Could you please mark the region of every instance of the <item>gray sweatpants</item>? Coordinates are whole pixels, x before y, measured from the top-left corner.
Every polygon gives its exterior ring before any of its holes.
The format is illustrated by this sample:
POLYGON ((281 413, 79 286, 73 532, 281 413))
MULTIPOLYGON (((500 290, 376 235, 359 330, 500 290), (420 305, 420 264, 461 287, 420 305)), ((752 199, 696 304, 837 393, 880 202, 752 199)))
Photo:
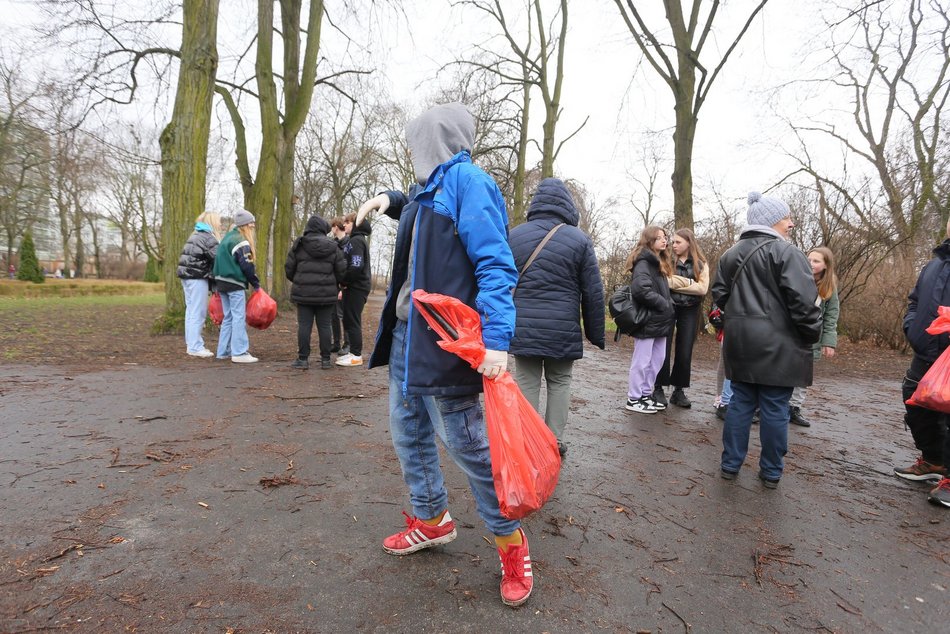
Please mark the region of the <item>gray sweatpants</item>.
POLYGON ((540 413, 540 392, 542 373, 546 382, 547 397, 544 415, 545 422, 557 438, 561 440, 569 416, 570 394, 573 360, 565 360, 541 357, 514 356, 515 364, 514 377, 520 389, 530 404, 540 413))

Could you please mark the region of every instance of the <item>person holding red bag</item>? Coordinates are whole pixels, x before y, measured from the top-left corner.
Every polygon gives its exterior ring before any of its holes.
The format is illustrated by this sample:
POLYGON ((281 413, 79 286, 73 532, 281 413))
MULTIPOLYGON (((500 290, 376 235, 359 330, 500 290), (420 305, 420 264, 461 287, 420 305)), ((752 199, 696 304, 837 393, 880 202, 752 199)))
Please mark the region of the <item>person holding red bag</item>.
POLYGON ((496 379, 507 369, 507 353, 515 327, 515 312, 511 291, 518 279, 508 239, 508 222, 503 195, 490 176, 472 163, 471 153, 475 134, 475 119, 464 104, 452 103, 433 107, 407 124, 406 135, 417 183, 407 193, 388 191, 367 201, 359 209, 356 226, 372 211, 379 211, 398 221, 391 279, 369 368, 389 365, 391 437, 410 496, 413 515, 407 515, 406 529, 385 538, 382 545, 387 554, 405 555, 455 540, 457 526, 447 510, 448 498, 435 437, 440 439, 448 454, 466 474, 479 515, 494 538, 502 564, 501 599, 512 608, 526 602, 533 589, 532 565, 526 537, 519 522, 502 515, 494 484, 487 432, 479 395, 483 390, 483 378, 496 379), (478 369, 437 345, 439 338, 410 301, 414 289, 452 296, 479 312, 485 355, 478 369))
POLYGON ((255 217, 247 210, 240 210, 235 214, 233 227, 222 239, 219 245, 213 269, 216 287, 221 296, 224 317, 220 330, 217 352, 217 359, 231 358, 232 363, 253 363, 259 360, 249 353, 249 342, 245 320, 246 299, 245 290, 249 285, 257 290, 261 287, 254 265, 255 243, 255 217))
POLYGON ((904 334, 915 352, 902 384, 902 391, 905 408, 904 422, 911 432, 917 449, 921 452, 915 463, 905 468, 895 468, 895 475, 907 480, 938 482, 927 498, 933 503, 950 507, 950 479, 947 474, 950 463, 950 415, 905 403, 914 393, 919 382, 950 343, 950 334, 931 335, 926 330, 936 318, 938 306, 950 306, 950 221, 948 221, 946 239, 934 251, 934 258, 922 269, 915 286, 908 298, 908 309, 903 324, 904 334))
POLYGON ((176 273, 182 284, 186 308, 184 325, 187 355, 206 359, 215 355, 206 348, 201 334, 208 313, 209 299, 208 295, 213 279, 212 271, 220 237, 220 218, 217 213, 205 212, 196 218, 194 230, 185 243, 177 265, 176 273))

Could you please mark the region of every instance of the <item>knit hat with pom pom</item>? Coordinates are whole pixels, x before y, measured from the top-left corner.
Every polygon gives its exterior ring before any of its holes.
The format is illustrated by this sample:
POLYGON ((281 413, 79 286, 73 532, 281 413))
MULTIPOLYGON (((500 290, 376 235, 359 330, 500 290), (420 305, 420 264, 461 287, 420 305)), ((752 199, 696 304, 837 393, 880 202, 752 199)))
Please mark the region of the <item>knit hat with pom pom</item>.
POLYGON ((748 202, 749 206, 747 214, 747 221, 749 225, 760 225, 771 227, 790 215, 790 209, 785 202, 777 198, 764 196, 758 192, 750 192, 748 196, 748 202))

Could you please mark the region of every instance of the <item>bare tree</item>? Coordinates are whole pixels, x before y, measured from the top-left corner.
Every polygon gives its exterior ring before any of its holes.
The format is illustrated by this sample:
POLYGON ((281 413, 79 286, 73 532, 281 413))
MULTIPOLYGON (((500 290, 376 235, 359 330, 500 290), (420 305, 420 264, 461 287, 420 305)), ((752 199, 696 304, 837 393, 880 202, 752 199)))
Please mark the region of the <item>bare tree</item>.
POLYGON ((754 20, 769 0, 756 0, 755 5, 711 72, 701 60, 710 36, 717 39, 713 29, 722 1, 692 0, 686 14, 682 0, 663 0, 666 21, 673 43, 660 42, 660 28, 648 26, 642 12, 633 0, 614 0, 629 31, 645 58, 670 89, 674 99, 675 126, 673 134, 674 150, 674 162, 672 180, 675 226, 693 228, 692 155, 699 114, 716 79, 754 20))

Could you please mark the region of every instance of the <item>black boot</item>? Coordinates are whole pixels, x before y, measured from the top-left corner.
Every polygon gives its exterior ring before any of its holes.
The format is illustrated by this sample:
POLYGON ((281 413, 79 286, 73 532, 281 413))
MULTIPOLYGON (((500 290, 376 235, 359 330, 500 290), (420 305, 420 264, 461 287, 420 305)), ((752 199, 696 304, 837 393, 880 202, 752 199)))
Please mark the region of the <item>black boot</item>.
POLYGON ((811 423, 802 415, 800 407, 796 407, 792 406, 794 407, 790 407, 790 416, 789 423, 804 427, 810 427, 811 423))
POLYGON ((682 408, 691 408, 691 402, 681 388, 675 388, 670 397, 670 403, 682 408))
POLYGON ((294 361, 290 366, 295 369, 306 370, 309 368, 309 364, 308 359, 302 359, 298 358, 298 359, 294 361))
POLYGON ((652 397, 656 408, 660 410, 666 409, 669 404, 669 402, 665 394, 663 387, 657 386, 659 387, 655 387, 652 397))

